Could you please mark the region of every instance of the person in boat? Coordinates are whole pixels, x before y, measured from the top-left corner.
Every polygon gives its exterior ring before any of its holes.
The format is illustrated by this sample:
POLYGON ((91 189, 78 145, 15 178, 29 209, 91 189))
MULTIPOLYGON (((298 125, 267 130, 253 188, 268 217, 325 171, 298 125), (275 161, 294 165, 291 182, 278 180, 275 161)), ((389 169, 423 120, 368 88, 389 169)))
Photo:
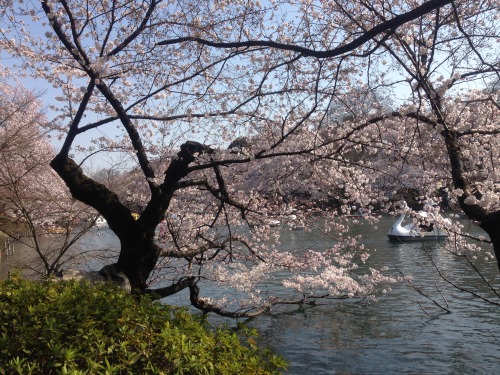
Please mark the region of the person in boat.
MULTIPOLYGON (((421 231, 428 232, 432 232, 434 229, 434 223, 427 220, 428 216, 428 215, 427 211, 423 211, 419 213, 420 221, 419 227, 421 231)), ((434 205, 430 206, 433 207, 437 207, 434 205)))
POLYGON ((434 228, 434 223, 429 223, 425 221, 421 221, 420 225, 419 226, 420 230, 426 232, 432 232, 434 228))

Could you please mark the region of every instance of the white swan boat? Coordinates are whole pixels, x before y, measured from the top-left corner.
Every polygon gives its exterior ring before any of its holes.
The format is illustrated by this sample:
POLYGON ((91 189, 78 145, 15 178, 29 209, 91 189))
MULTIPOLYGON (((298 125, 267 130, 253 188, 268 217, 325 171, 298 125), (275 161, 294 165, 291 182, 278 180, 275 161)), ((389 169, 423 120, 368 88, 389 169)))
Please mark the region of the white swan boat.
MULTIPOLYGON (((448 235, 432 223, 429 225, 421 225, 413 223, 413 222, 403 226, 403 222, 405 218, 406 214, 401 214, 388 232, 388 236, 390 240, 402 242, 408 241, 437 240, 445 239, 448 235)), ((421 211, 418 215, 422 218, 427 217, 427 213, 421 211)))

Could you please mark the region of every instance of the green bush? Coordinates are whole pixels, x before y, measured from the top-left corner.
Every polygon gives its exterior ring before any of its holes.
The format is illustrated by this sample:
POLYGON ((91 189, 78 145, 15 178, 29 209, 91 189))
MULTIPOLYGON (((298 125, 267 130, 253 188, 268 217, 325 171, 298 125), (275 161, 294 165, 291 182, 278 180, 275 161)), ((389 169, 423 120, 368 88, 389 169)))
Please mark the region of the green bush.
POLYGON ((190 314, 184 309, 155 303, 145 296, 139 297, 128 294, 110 284, 91 285, 78 282, 31 282, 24 280, 0 281, 0 374, 257 374, 275 374, 286 368, 283 359, 267 350, 257 348, 251 334, 239 339, 236 333, 226 329, 210 330, 201 317, 190 314))

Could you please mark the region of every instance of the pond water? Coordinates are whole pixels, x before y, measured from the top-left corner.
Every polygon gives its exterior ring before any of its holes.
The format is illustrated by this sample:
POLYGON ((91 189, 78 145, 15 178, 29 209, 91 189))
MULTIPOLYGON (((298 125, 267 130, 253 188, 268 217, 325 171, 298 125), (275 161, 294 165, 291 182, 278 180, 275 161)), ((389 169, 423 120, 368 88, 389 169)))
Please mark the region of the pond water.
MULTIPOLYGON (((365 246, 374 251, 366 264, 377 269, 388 265, 390 273, 412 275, 416 286, 452 312, 446 313, 406 284, 394 284, 390 292, 380 297, 377 302, 361 302, 357 300, 343 300, 304 309, 280 308, 245 322, 260 331, 260 343, 271 348, 283 356, 290 364, 287 374, 497 374, 500 363, 500 339, 496 332, 500 327, 500 306, 487 303, 446 283, 437 273, 429 255, 445 276, 462 288, 471 288, 477 293, 500 302, 472 268, 461 259, 451 255, 437 242, 392 243, 387 239, 386 234, 394 219, 386 216, 375 229, 365 223, 354 226, 353 233, 363 233, 365 246)), ((323 249, 331 246, 331 238, 324 235, 319 231, 308 232, 297 230, 283 232, 283 240, 287 247, 323 249)), ((478 259, 478 264, 487 280, 499 290, 500 275, 495 261, 478 259)), ((105 248, 113 247, 114 237, 103 234, 86 239, 95 245, 99 244, 105 248)), ((5 277, 8 262, 0 258, 0 277, 5 277)), ((222 322, 233 326, 235 322, 214 317, 210 320, 216 324, 222 322)), ((175 304, 188 296, 180 295, 165 302, 175 304)), ((273 287, 280 287, 277 279, 273 287)))
MULTIPOLYGON (((376 250, 368 261, 368 265, 377 268, 388 266, 390 272, 413 276, 415 284, 438 302, 448 307, 451 313, 446 313, 406 284, 391 285, 393 290, 379 298, 377 302, 363 303, 342 300, 327 306, 318 306, 301 310, 277 311, 254 319, 248 323, 261 331, 261 343, 267 343, 290 362, 289 374, 498 374, 500 363, 500 339, 496 331, 500 328, 500 306, 492 305, 450 286, 437 273, 429 258, 429 253, 445 275, 462 287, 472 288, 476 292, 500 302, 483 282, 474 270, 466 265, 464 261, 449 254, 437 242, 393 243, 388 241, 386 234, 392 224, 393 218, 383 218, 376 230, 368 225, 359 225, 353 229, 364 234, 366 247, 376 250)), ((495 260, 479 263, 484 274, 492 284, 499 288, 499 273, 495 260)), ((310 235, 302 236, 297 232, 290 232, 298 246, 303 239, 303 246, 310 245, 310 235)), ((316 246, 320 246, 322 241, 329 241, 319 233, 313 233, 316 246)))

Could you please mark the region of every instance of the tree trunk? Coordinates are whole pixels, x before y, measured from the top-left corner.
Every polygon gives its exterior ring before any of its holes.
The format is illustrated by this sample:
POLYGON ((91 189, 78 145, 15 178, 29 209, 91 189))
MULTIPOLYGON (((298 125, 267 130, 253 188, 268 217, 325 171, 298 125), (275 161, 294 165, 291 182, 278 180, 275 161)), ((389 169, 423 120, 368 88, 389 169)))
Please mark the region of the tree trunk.
POLYGON ((482 207, 476 204, 466 204, 467 197, 474 196, 479 199, 481 198, 480 192, 476 191, 467 179, 463 163, 464 157, 456 133, 449 131, 443 131, 442 134, 446 144, 450 161, 453 183, 455 188, 463 190, 463 194, 458 199, 462 211, 466 214, 469 219, 476 221, 479 225, 489 236, 492 243, 499 270, 500 270, 500 211, 489 212, 482 207))
POLYGON ((150 201, 138 220, 134 220, 129 209, 119 201, 119 197, 105 186, 86 176, 78 165, 64 153, 57 154, 51 163, 52 167, 66 183, 73 197, 94 208, 106 219, 110 228, 119 238, 121 246, 119 258, 117 264, 120 269, 128 278, 132 289, 143 291, 146 289, 146 283, 158 260, 161 249, 154 243, 155 229, 168 207, 180 180, 189 173, 189 165, 194 159, 194 154, 212 151, 208 147, 196 142, 187 142, 182 145, 178 157, 173 159, 166 170, 164 182, 160 186, 150 185, 151 196, 150 201))
POLYGON ((480 226, 489 236, 492 242, 495 255, 497 262, 498 267, 500 271, 500 211, 496 211, 496 212, 488 214, 485 219, 480 222, 480 226))
POLYGON ((128 278, 131 285, 132 290, 144 291, 147 286, 147 281, 157 262, 160 254, 160 248, 154 242, 154 232, 149 231, 138 231, 123 238, 119 238, 121 246, 120 253, 117 264, 128 278))

